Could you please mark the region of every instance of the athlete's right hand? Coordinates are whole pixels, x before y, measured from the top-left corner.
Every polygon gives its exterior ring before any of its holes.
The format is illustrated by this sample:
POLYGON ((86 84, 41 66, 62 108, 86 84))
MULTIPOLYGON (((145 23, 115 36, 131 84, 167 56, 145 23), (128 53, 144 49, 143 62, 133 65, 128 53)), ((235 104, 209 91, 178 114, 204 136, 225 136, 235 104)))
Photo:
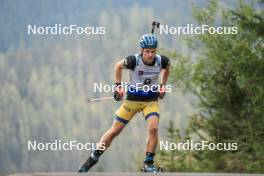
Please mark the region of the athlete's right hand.
POLYGON ((115 83, 115 88, 114 97, 116 101, 119 101, 123 99, 124 93, 121 83, 115 83))

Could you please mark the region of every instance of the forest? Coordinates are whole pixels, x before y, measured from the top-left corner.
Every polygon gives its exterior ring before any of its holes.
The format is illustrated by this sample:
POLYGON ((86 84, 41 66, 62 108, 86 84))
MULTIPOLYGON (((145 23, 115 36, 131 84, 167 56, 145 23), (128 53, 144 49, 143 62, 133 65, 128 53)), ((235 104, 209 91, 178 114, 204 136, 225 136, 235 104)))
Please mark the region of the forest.
MULTIPOLYGON (((76 171, 81 161, 89 155, 91 151, 28 151, 28 141, 51 142, 58 140, 65 142, 72 140, 83 142, 98 142, 100 137, 110 126, 114 118, 114 113, 121 103, 111 100, 87 103, 87 98, 95 98, 113 95, 109 92, 103 93, 93 92, 93 83, 114 84, 114 65, 116 61, 139 52, 138 41, 141 35, 150 31, 153 19, 165 25, 176 26, 184 26, 188 24, 218 26, 235 26, 238 30, 238 34, 226 35, 175 35, 157 34, 159 41, 158 53, 166 55, 170 58, 172 67, 169 82, 172 86, 172 92, 166 94, 165 98, 159 102, 161 115, 159 131, 159 140, 167 140, 171 142, 180 142, 189 140, 198 141, 206 140, 214 143, 225 142, 236 142, 239 149, 232 151, 207 150, 201 151, 161 150, 157 149, 156 154, 157 163, 163 165, 167 172, 223 172, 246 173, 264 173, 264 77, 263 42, 264 20, 263 1, 220 1, 215 0, 181 1, 131 1, 90 1, 80 0, 74 1, 50 0, 44 1, 23 0, 0 1, 1 24, 0 35, 1 40, 0 47, 0 175, 11 173, 26 172, 76 171), (54 24, 86 26, 105 26, 105 34, 101 35, 27 35, 27 25, 54 26, 54 24)), ((143 114, 138 114, 112 144, 93 171, 139 171, 143 161, 147 132, 143 114)), ((124 71, 124 81, 128 81, 128 72, 124 71)))

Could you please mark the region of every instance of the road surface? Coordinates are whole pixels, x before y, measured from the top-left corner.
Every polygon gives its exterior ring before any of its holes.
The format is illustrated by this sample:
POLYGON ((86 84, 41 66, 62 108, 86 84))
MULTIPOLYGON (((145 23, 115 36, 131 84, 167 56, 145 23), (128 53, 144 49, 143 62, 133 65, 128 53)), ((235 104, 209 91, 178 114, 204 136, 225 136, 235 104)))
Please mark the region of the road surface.
POLYGON ((28 173, 12 174, 8 176, 87 176, 131 176, 148 176, 152 175, 159 176, 264 176, 264 174, 244 174, 236 173, 238 174, 228 173, 176 173, 178 172, 172 173, 150 173, 132 172, 94 172, 84 173, 66 172, 48 172, 44 173, 28 173))

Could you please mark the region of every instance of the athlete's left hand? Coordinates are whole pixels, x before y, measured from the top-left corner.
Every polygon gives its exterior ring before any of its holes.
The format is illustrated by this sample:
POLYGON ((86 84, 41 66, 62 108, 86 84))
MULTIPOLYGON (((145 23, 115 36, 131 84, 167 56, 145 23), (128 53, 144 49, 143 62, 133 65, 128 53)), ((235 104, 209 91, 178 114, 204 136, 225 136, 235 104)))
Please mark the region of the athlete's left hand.
POLYGON ((161 84, 159 87, 158 92, 158 97, 159 99, 163 99, 165 95, 166 91, 165 93, 165 85, 161 84))

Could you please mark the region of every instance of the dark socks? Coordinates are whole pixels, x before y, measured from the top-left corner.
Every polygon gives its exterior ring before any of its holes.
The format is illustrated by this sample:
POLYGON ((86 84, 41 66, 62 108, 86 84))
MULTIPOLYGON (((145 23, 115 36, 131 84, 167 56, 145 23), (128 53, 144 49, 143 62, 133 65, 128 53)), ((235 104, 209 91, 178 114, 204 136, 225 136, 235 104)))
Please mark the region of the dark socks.
POLYGON ((155 153, 154 155, 154 153, 146 152, 146 157, 144 163, 147 163, 155 161, 154 160, 155 153))

